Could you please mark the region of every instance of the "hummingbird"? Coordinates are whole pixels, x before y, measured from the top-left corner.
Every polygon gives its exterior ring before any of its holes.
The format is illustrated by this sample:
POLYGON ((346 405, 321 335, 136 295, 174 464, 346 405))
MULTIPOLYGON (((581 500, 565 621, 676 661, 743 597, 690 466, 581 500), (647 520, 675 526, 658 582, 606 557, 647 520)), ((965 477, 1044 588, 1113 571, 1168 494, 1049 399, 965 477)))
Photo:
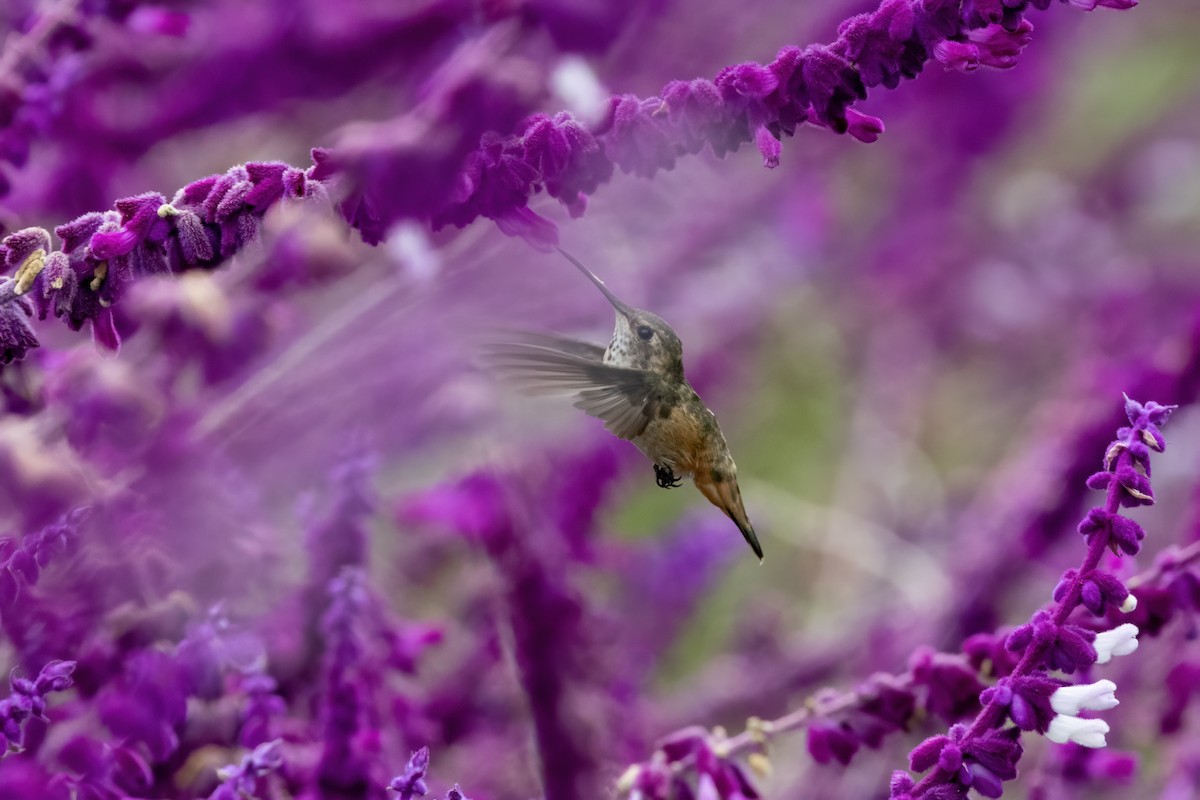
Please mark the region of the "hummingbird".
POLYGON ((657 485, 667 489, 680 486, 683 478, 691 477, 698 490, 733 521, 761 563, 763 550, 744 507, 737 480, 736 466, 716 418, 685 379, 680 338, 666 321, 651 312, 625 304, 592 271, 560 247, 558 251, 588 277, 616 310, 615 330, 607 347, 548 333, 520 332, 511 341, 488 346, 484 360, 510 383, 529 394, 567 393, 574 396, 574 406, 601 420, 612 434, 632 442, 653 464, 657 485))

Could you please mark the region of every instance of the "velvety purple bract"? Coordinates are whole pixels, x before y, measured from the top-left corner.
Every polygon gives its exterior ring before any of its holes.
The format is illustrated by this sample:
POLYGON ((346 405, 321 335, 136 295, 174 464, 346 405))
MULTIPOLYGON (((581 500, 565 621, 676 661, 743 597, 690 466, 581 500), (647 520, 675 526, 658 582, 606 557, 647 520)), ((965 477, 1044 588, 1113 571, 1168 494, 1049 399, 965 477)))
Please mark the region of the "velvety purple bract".
POLYGON ((24 727, 30 719, 46 720, 46 694, 65 691, 73 685, 72 676, 77 663, 68 661, 51 661, 44 665, 36 678, 32 680, 14 675, 10 677, 11 694, 0 702, 0 733, 4 738, 7 750, 21 750, 24 745, 24 727))
POLYGON ((835 761, 844 765, 849 763, 859 747, 859 742, 852 733, 838 725, 818 724, 810 727, 807 732, 807 748, 809 753, 818 764, 829 764, 835 761))
MULTIPOLYGON (((24 359, 29 350, 38 347, 40 343, 28 321, 31 311, 26 303, 18 302, 11 302, 0 306, 0 364, 6 364, 24 359)), ((5 285, 0 285, 1 291, 5 285)))

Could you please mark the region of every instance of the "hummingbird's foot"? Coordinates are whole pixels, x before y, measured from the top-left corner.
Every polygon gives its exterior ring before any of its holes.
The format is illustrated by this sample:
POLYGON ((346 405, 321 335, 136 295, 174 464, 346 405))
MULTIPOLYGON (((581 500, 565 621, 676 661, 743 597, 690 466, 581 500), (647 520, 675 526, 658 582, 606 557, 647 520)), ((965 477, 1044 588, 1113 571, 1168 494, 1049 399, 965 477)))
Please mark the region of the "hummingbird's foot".
POLYGON ((681 485, 682 479, 675 476, 671 467, 662 467, 656 464, 654 466, 657 485, 662 488, 674 488, 681 485))

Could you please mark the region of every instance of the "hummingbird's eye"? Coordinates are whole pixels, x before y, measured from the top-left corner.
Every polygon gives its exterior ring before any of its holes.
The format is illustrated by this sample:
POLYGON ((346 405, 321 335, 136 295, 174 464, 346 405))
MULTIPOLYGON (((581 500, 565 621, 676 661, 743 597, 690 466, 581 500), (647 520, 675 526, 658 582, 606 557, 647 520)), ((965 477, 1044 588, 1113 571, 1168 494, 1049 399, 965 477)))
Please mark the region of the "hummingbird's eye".
POLYGON ((651 327, 644 325, 638 327, 637 331, 638 335, 642 340, 647 341, 651 340, 654 334, 654 330, 651 327))

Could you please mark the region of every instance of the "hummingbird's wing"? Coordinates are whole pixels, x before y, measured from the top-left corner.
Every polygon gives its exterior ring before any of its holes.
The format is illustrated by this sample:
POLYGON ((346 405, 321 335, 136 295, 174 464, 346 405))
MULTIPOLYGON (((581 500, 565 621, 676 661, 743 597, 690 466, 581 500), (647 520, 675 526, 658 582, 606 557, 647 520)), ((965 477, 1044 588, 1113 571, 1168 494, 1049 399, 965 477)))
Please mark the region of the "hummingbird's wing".
POLYGON ((604 421, 607 429, 620 438, 631 439, 641 434, 657 413, 662 379, 649 371, 607 365, 602 362, 604 348, 594 344, 548 334, 521 333, 512 341, 490 345, 484 351, 484 363, 516 388, 531 394, 567 393, 575 395, 575 406, 604 421))

